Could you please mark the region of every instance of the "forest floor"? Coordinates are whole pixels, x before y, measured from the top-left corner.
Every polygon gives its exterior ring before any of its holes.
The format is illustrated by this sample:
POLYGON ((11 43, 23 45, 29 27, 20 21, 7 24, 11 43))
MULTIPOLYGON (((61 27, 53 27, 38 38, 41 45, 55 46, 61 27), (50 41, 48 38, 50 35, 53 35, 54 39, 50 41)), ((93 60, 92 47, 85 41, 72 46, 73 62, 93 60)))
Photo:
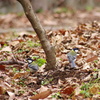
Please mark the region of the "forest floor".
POLYGON ((56 56, 57 62, 56 70, 45 71, 45 66, 46 60, 44 52, 42 48, 39 40, 37 36, 31 27, 31 26, 25 15, 21 14, 12 14, 0 15, 0 100, 32 100, 30 99, 39 100, 60 100, 58 99, 65 100, 99 100, 100 98, 100 9, 95 9, 91 11, 78 11, 74 13, 67 12, 69 13, 62 12, 58 14, 59 13, 41 13, 37 14, 40 20, 40 21, 46 30, 47 35, 52 45, 56 46, 55 47, 56 56), (66 55, 71 49, 76 47, 79 48, 80 52, 78 56, 77 55, 76 63, 79 68, 80 69, 74 70, 76 69, 67 69, 70 65, 66 55), (36 60, 34 62, 39 66, 39 70, 36 73, 32 74, 28 68, 26 61, 26 60, 29 57, 36 60))

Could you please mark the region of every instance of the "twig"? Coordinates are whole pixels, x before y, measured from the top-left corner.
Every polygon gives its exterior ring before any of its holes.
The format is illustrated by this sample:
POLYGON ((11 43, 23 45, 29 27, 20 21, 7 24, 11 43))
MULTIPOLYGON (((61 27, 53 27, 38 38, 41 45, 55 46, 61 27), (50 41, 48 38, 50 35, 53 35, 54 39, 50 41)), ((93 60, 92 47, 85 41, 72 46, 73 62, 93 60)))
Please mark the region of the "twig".
POLYGON ((18 60, 14 61, 16 60, 10 60, 8 61, 0 61, 0 65, 8 65, 15 64, 24 65, 26 63, 18 60))

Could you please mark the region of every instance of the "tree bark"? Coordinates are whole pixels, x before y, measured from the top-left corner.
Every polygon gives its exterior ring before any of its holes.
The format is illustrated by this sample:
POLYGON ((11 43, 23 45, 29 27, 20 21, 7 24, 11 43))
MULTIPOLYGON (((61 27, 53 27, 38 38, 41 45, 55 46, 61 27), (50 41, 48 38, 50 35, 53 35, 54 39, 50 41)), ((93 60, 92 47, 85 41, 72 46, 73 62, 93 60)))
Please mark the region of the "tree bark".
POLYGON ((46 70, 54 69, 56 65, 56 59, 54 47, 51 45, 46 35, 46 32, 40 23, 32 8, 32 6, 29 0, 17 0, 23 7, 25 13, 30 22, 36 33, 40 41, 46 55, 46 59, 47 63, 46 70))

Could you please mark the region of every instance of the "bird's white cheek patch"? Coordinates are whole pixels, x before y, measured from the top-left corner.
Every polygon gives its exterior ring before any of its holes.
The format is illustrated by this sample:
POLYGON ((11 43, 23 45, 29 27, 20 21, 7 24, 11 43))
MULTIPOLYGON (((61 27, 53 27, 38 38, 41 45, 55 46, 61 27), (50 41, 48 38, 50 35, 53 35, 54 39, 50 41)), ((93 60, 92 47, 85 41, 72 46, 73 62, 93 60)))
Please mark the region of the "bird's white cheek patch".
POLYGON ((30 63, 32 63, 32 61, 30 60, 27 61, 30 63))
POLYGON ((80 52, 78 51, 80 50, 75 50, 76 53, 80 52))

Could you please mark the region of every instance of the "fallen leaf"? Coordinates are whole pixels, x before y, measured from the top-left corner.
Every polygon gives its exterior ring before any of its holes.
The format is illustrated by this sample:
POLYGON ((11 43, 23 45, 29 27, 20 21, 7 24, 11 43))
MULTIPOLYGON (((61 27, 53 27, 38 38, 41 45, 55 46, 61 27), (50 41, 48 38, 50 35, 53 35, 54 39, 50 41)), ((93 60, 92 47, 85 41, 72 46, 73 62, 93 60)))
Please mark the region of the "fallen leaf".
POLYGON ((91 62, 95 60, 98 60, 98 56, 94 56, 96 55, 93 56, 88 58, 87 61, 87 62, 91 62))
POLYGON ((67 57, 66 54, 62 54, 60 57, 62 61, 67 61, 67 57))
POLYGON ((48 90, 42 92, 31 97, 29 98, 32 99, 43 99, 49 96, 52 92, 49 88, 48 90))
POLYGON ((6 45, 6 42, 0 41, 0 44, 2 47, 5 43, 6 45))
POLYGON ((85 81, 89 81, 91 79, 91 75, 90 74, 83 79, 85 81))
POLYGON ((61 94, 65 94, 70 95, 74 93, 75 89, 74 87, 70 86, 67 87, 61 90, 61 94))
POLYGON ((14 75, 13 79, 15 79, 28 75, 28 72, 24 72, 26 73, 18 73, 14 75))
POLYGON ((10 96, 9 99, 10 100, 14 100, 15 96, 15 94, 13 92, 7 91, 8 95, 10 96))
POLYGON ((1 51, 7 51, 11 52, 12 51, 10 47, 8 46, 4 47, 1 51))
POLYGON ((99 90, 99 86, 96 86, 96 84, 92 86, 89 90, 90 93, 93 94, 98 94, 96 93, 100 92, 99 90))
POLYGON ((18 42, 20 41, 13 41, 9 43, 10 45, 15 46, 20 43, 18 42))
POLYGON ((0 95, 4 94, 5 92, 5 88, 4 90, 3 86, 0 86, 0 95))
POLYGON ((40 86, 42 87, 38 89, 38 93, 44 92, 44 91, 48 90, 48 87, 44 86, 40 86))
POLYGON ((85 69, 89 69, 90 67, 91 66, 87 63, 85 63, 83 67, 84 71, 85 69))
POLYGON ((81 90, 80 87, 81 86, 77 86, 75 90, 75 95, 79 95, 81 90))
POLYGON ((5 66, 4 65, 0 65, 0 70, 5 71, 5 66))
POLYGON ((65 35, 66 30, 62 29, 60 29, 59 32, 63 35, 65 35))

